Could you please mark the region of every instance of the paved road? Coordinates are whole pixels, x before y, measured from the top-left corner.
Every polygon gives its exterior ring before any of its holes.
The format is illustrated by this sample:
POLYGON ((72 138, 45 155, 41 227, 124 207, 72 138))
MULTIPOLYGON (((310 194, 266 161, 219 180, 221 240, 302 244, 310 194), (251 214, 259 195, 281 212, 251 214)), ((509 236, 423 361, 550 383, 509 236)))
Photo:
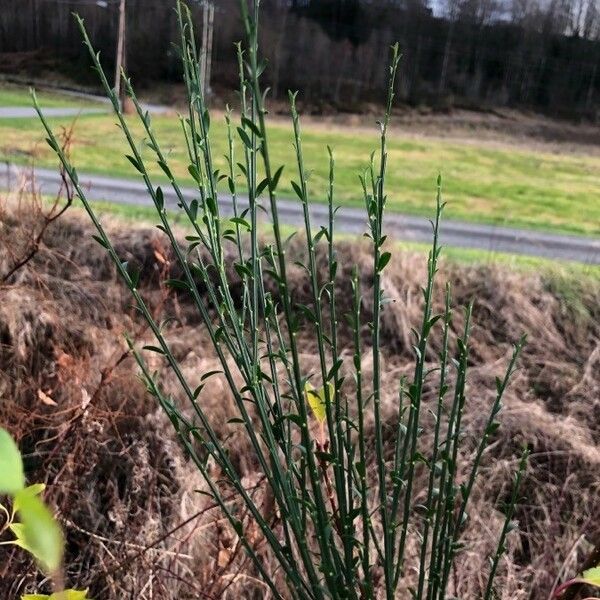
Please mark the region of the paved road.
MULTIPOLYGON (((485 225, 447 220, 442 223, 441 244, 448 246, 479 249, 492 253, 498 252, 520 254, 572 261, 593 265, 600 265, 600 238, 552 234, 501 226, 485 225)), ((138 206, 150 206, 151 202, 142 182, 80 173, 79 178, 85 189, 90 200, 99 200, 138 206)), ((426 218, 388 212, 386 216, 386 228, 390 236, 399 240, 426 243, 431 242, 431 226, 426 218)), ((366 229, 366 218, 364 209, 343 206, 337 213, 336 228, 342 232, 361 235, 366 229)), ((299 201, 281 199, 278 203, 281 222, 293 226, 302 226, 303 220, 299 201)), ((60 184, 60 177, 56 171, 39 168, 35 170, 35 183, 42 193, 51 195, 56 193, 60 184)), ((5 189, 25 175, 27 171, 5 164, 0 170, 0 187, 5 189)), ((315 203, 310 208, 315 229, 327 223, 327 206, 315 203)), ((231 215, 232 207, 230 198, 224 195, 219 200, 222 214, 231 215)), ((163 185, 166 206, 176 207, 175 193, 163 185)), ((198 194, 188 188, 183 191, 190 198, 198 194)))
MULTIPOLYGON (((79 115, 99 114, 106 113, 108 109, 100 108, 95 108, 83 107, 79 108, 73 107, 55 107, 42 109, 46 117, 75 117, 79 115)), ((37 113, 33 107, 21 106, 23 107, 0 107, 0 119, 32 118, 37 117, 37 113)))
MULTIPOLYGON (((43 100, 41 103, 43 112, 46 117, 76 117, 80 115, 86 115, 103 114, 113 111, 107 98, 76 92, 62 91, 63 94, 94 101, 100 104, 104 104, 107 106, 95 106, 85 105, 69 107, 59 107, 43 108, 43 100)), ((0 106, 0 119, 33 118, 38 118, 37 111, 31 106, 20 106, 16 107, 6 106, 0 106)), ((148 111, 153 114, 163 114, 173 110, 166 106, 142 103, 143 109, 148 111)))

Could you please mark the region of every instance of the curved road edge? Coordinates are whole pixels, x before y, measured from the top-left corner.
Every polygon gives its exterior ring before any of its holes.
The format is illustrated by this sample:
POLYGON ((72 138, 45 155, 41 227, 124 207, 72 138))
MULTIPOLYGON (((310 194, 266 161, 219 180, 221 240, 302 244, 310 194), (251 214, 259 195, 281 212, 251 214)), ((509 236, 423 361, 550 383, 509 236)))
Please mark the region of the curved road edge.
MULTIPOLYGON (((444 220, 440 235, 441 243, 445 246, 476 249, 494 253, 520 254, 600 266, 600 238, 572 235, 548 233, 532 230, 448 220, 444 220)), ((152 206, 143 182, 91 174, 79 173, 79 180, 86 190, 90 200, 137 206, 152 206)), ((37 168, 33 169, 6 164, 0 170, 0 188, 9 189, 18 183, 33 180, 36 189, 44 194, 53 195, 57 193, 61 184, 59 172, 49 169, 37 168)), ((432 228, 428 218, 389 212, 386 216, 386 228, 390 237, 400 241, 430 243, 432 234, 432 228)), ((336 229, 344 233, 360 235, 366 231, 366 214, 363 209, 352 207, 340 207, 336 219, 336 229)), ((302 208, 299 202, 281 198, 278 202, 281 223, 297 227, 303 224, 302 208)), ((327 223, 328 208, 325 204, 314 203, 309 207, 315 230, 327 223)), ((232 199, 224 195, 219 197, 219 206, 224 216, 232 216, 232 199)), ((165 185, 163 189, 166 205, 174 208, 177 202, 174 192, 165 185)), ((184 194, 190 198, 198 194, 192 188, 184 188, 184 194)), ((242 197, 239 201, 241 206, 247 203, 247 199, 242 197)))

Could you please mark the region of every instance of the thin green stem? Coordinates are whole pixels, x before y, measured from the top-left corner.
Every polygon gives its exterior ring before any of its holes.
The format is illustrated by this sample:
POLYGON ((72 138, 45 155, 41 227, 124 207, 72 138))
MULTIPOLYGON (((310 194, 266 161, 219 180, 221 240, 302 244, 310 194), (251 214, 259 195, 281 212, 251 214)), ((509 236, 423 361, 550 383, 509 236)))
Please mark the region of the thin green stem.
POLYGON ((526 470, 529 452, 526 448, 522 454, 517 472, 514 477, 511 497, 506 508, 505 518, 497 547, 493 557, 484 595, 482 600, 490 600, 493 596, 494 592, 493 585, 501 557, 505 554, 506 550, 505 544, 507 536, 515 526, 512 520, 519 497, 519 492, 524 474, 526 470))

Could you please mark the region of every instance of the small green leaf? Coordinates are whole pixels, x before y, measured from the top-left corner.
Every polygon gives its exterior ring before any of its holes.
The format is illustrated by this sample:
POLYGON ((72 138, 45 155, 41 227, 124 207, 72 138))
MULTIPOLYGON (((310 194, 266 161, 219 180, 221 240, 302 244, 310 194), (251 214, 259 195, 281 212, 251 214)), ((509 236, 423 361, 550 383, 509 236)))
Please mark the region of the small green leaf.
POLYGON ((252 142, 245 130, 238 126, 237 130, 240 137, 245 146, 249 149, 252 150, 253 147, 252 142))
POLYGON ((270 189, 273 193, 276 190, 280 177, 284 168, 283 164, 282 166, 280 166, 272 177, 270 184, 270 189))
POLYGON ((169 168, 165 162, 161 160, 160 160, 158 161, 157 161, 159 165, 167 177, 171 180, 173 179, 172 173, 171 172, 169 168))
POLYGON ((238 217, 234 217, 230 219, 230 222, 236 225, 243 227, 250 232, 251 228, 250 222, 249 224, 247 220, 238 217))
POLYGON ((202 375, 200 381, 204 381, 213 376, 214 375, 222 373, 222 371, 220 370, 214 370, 207 372, 202 375))
POLYGON ((265 178, 257 185, 256 190, 256 195, 257 197, 266 189, 269 182, 267 178, 265 178))
POLYGON ((19 492, 16 497, 19 507, 19 515, 23 527, 21 531, 23 541, 46 572, 52 574, 58 570, 62 561, 64 541, 62 532, 58 524, 48 509, 34 492, 36 491, 28 488, 19 492))
POLYGON ((59 152, 59 148, 57 144, 54 140, 50 138, 46 138, 46 141, 47 143, 51 148, 53 150, 56 152, 59 152))
POLYGON ((334 460, 334 455, 330 453, 321 451, 318 451, 314 453, 318 460, 324 463, 332 463, 334 460))
POLYGON ((498 377, 496 377, 495 380, 496 387, 497 393, 498 395, 502 394, 503 390, 503 384, 502 380, 498 377))
POLYGON ((213 216, 217 215, 217 206, 214 199, 211 197, 207 197, 205 201, 207 207, 209 211, 213 216))
POLYGON ((293 414, 286 414, 279 418, 276 422, 276 424, 279 424, 286 420, 287 420, 295 424, 299 427, 303 427, 304 426, 304 422, 300 416, 301 415, 293 414))
MULTIPOLYGON (((44 483, 37 483, 26 487, 23 491, 35 496, 39 495, 45 490, 46 486, 44 483)), ((13 513, 19 511, 20 507, 18 495, 13 502, 13 513)))
POLYGON ((291 180, 291 184, 296 194, 299 198, 300 200, 304 200, 304 196, 302 191, 298 184, 296 182, 292 181, 291 180))
POLYGON ((227 176, 228 186, 231 194, 235 194, 235 184, 232 178, 227 176))
POLYGON ((141 166, 136 158, 130 155, 126 155, 126 157, 136 169, 139 173, 143 174, 143 170, 141 166))
POLYGON ((334 364, 329 371, 327 375, 327 380, 329 381, 333 379, 340 368, 343 364, 343 359, 339 358, 334 364))
POLYGON ((165 285, 173 289, 177 289, 184 290, 189 292, 190 291, 190 287, 189 286, 186 282, 179 280, 174 279, 170 279, 166 281, 165 280, 165 285))
POLYGON ((189 207, 189 211, 191 219, 196 222, 198 211, 199 203, 197 199, 193 199, 190 203, 189 207))
POLYGON ((24 527, 22 523, 16 522, 11 523, 8 527, 13 534, 14 534, 17 539, 22 539, 23 537, 23 531, 24 527))
POLYGON ((205 109, 202 116, 202 122, 205 134, 208 134, 210 127, 210 115, 208 109, 205 109))
POLYGON ((389 252, 384 252, 379 258, 377 265, 377 271, 380 272, 386 267, 389 262, 391 258, 391 253, 389 252))
MULTIPOLYGON (((326 400, 324 387, 323 387, 316 391, 309 382, 306 382, 305 387, 305 397, 316 419, 322 424, 326 418, 326 400)), ((332 383, 328 383, 327 385, 329 389, 329 396, 331 400, 334 395, 334 387, 332 383)))
POLYGON ((249 267, 244 264, 236 263, 234 263, 234 268, 239 277, 243 279, 245 277, 253 278, 253 273, 249 267))
POLYGON ((156 198, 156 202, 159 209, 161 211, 164 207, 164 195, 162 190, 161 187, 157 187, 155 192, 156 198))
POLYGON ((19 547, 32 554, 34 553, 31 548, 27 544, 24 540, 24 527, 22 523, 14 522, 9 527, 10 531, 15 535, 15 539, 9 542, 14 545, 19 547))
POLYGON ((188 171, 192 177, 197 183, 201 183, 202 182, 200 173, 198 167, 194 164, 190 164, 188 167, 188 171))
POLYGON ((49 596, 42 594, 27 594, 22 596, 20 600, 92 600, 87 595, 87 590, 79 590, 69 589, 62 592, 56 592, 49 596))
POLYGON ((600 566, 598 566, 587 570, 583 572, 582 577, 586 584, 591 585, 596 587, 600 587, 600 566))
POLYGON ((0 493, 7 494, 14 494, 24 488, 25 481, 21 456, 17 446, 8 432, 4 429, 0 427, 0 493))
POLYGON ((92 234, 92 236, 91 237, 98 243, 106 249, 108 249, 108 247, 104 240, 100 237, 96 235, 92 234))
MULTIPOLYGON (((87 595, 87 590, 75 590, 71 589, 66 591, 66 600, 90 600, 87 595)), ((61 594, 54 594, 55 598, 51 598, 51 600, 59 600, 61 594)))
POLYGON ((154 352, 156 353, 164 356, 164 352, 162 348, 156 346, 150 345, 144 345, 143 350, 154 352))
POLYGON ((253 133, 258 137, 262 137, 261 133, 259 129, 255 123, 254 123, 249 119, 245 117, 242 117, 242 124, 252 130, 253 133))

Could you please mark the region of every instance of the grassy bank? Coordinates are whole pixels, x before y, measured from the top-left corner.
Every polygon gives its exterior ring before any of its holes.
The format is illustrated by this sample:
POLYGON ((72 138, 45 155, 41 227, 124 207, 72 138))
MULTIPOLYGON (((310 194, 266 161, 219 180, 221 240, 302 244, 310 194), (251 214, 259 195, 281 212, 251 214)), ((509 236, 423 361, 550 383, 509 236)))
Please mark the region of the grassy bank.
MULTIPOLYGON (((148 579, 154 575, 164 600, 188 598, 196 588, 217 599, 228 589, 232 598, 264 597, 264 586, 210 505, 200 480, 191 473, 185 456, 167 433, 171 425, 143 389, 134 360, 123 351, 123 330, 130 333, 140 347, 151 342, 122 283, 116 280, 102 248, 91 239, 91 226, 73 213, 51 227, 38 254, 4 290, 0 313, 6 356, 0 374, 6 400, 0 412, 4 424, 32 449, 28 474, 32 481, 48 480, 47 498, 62 514, 68 543, 66 582, 73 587, 89 588, 91 597, 119 600, 124 593, 143 600, 148 579), (170 536, 164 534, 198 512, 197 520, 170 536), (139 547, 156 546, 152 560, 144 560, 139 547), (39 389, 58 406, 40 402, 39 389)), ((572 279, 550 283, 541 273, 521 273, 499 266, 459 266, 445 260, 440 277, 453 282, 458 331, 461 325, 460 309, 476 295, 471 390, 464 416, 467 454, 491 400, 487 393, 516 333, 530 333, 517 384, 511 389, 494 443, 484 457, 485 475, 477 485, 476 503, 467 524, 468 545, 463 550, 454 575, 463 598, 479 597, 479 582, 502 519, 502 494, 511 484, 512 472, 523 443, 531 444, 532 453, 523 493, 527 498, 515 516, 522 528, 512 535, 500 574, 499 600, 525 600, 530 597, 548 597, 556 577, 565 572, 564 555, 581 541, 581 522, 600 509, 596 485, 600 475, 597 419, 590 401, 599 389, 598 371, 593 368, 598 331, 598 286, 572 279), (567 300, 579 284, 582 291, 575 304, 567 300), (529 554, 524 560, 520 540, 527 539, 529 554)), ((166 295, 156 278, 168 257, 160 231, 113 218, 108 230, 127 259, 144 266, 141 289, 160 318, 179 316, 167 324, 169 337, 176 343, 186 373, 219 369, 206 335, 195 319, 193 305, 182 295, 166 295)), ((395 252, 387 273, 386 287, 393 302, 386 303, 382 355, 385 361, 383 412, 391 423, 397 413, 396 380, 412 368, 411 330, 418 322, 425 257, 395 252)), ((19 561, 17 552, 6 555, 4 577, 0 578, 0 597, 11 598, 46 585, 32 567, 19 561)), ((225 439, 238 434, 230 396, 216 375, 201 399, 225 439)), ((341 270, 360 263, 362 284, 368 288, 370 256, 358 245, 343 243, 339 255, 341 270)), ((249 485, 260 482, 247 444, 233 443, 232 458, 240 464, 249 485)), ((18 220, 7 218, 1 243, 3 264, 22 238, 18 220)), ((316 368, 314 339, 304 328, 298 336, 306 371, 316 368)), ((307 283, 302 269, 294 269, 291 280, 294 294, 303 299, 307 283)), ((148 352, 168 390, 177 385, 168 368, 148 352)), ((339 298, 348 292, 345 279, 339 278, 339 298)), ((368 373, 370 349, 367 345, 362 361, 368 373)), ((415 491, 423 494, 427 483, 420 478, 415 491)), ((444 300, 436 295, 436 311, 444 300)), ((372 443, 371 423, 366 438, 372 443)))

